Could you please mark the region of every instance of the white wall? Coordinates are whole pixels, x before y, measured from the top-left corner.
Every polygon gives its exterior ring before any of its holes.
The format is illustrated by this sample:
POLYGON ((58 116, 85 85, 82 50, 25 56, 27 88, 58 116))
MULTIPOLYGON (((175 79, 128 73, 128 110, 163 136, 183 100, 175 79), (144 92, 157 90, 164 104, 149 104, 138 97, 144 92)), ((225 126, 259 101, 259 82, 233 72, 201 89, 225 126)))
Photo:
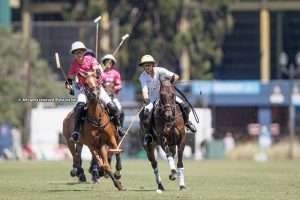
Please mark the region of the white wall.
POLYGON ((191 112, 189 118, 190 116, 190 119, 195 125, 197 129, 197 131, 195 135, 195 151, 194 158, 197 160, 201 160, 203 157, 200 147, 200 145, 203 140, 211 140, 212 136, 212 131, 213 133, 212 126, 212 119, 211 110, 207 108, 195 108, 195 110, 198 116, 200 122, 198 124, 195 120, 193 113, 191 112))
POLYGON ((56 159, 57 155, 55 155, 55 151, 58 147, 59 137, 59 133, 62 133, 62 124, 63 120, 66 116, 72 109, 71 107, 47 108, 39 107, 32 110, 31 123, 31 144, 34 151, 37 155, 37 159, 56 159))

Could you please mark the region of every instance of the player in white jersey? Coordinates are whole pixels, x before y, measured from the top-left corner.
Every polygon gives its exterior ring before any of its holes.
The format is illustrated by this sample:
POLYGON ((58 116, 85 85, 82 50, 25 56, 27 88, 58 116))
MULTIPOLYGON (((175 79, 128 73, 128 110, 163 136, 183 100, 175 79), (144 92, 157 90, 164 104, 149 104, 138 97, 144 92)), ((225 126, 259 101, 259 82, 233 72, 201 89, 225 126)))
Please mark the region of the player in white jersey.
MULTIPOLYGON (((145 69, 139 77, 139 79, 141 86, 142 90, 142 94, 145 105, 142 113, 141 111, 140 119, 143 123, 144 128, 145 132, 144 145, 146 145, 152 141, 151 128, 151 123, 150 125, 151 120, 153 107, 154 103, 159 97, 159 93, 161 81, 169 79, 173 83, 179 79, 178 75, 164 68, 155 66, 156 62, 151 55, 144 55, 141 59, 139 65, 145 69)), ((176 101, 181 107, 183 112, 183 116, 186 127, 194 133, 196 132, 196 128, 189 120, 190 108, 188 104, 177 96, 176 97, 176 101)))

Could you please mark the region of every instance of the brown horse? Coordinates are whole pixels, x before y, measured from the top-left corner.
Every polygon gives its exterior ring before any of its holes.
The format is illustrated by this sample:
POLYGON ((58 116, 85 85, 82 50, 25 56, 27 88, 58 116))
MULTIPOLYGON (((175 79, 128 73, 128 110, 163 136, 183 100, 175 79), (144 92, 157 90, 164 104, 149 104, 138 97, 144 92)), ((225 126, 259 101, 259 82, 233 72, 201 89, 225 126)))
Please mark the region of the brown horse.
MULTIPOLYGON (((171 172, 169 176, 169 180, 175 180, 177 176, 179 180, 180 191, 185 188, 184 180, 183 161, 183 153, 185 146, 186 135, 184 122, 180 106, 176 103, 175 99, 176 99, 174 86, 170 83, 169 79, 161 82, 159 98, 158 102, 154 104, 152 120, 151 121, 153 129, 154 141, 144 146, 149 161, 150 161, 155 174, 156 182, 158 186, 158 190, 164 190, 154 152, 156 146, 160 144, 167 156, 171 172), (177 154, 178 158, 177 165, 177 172, 175 166, 174 157, 176 153, 176 146, 177 148, 177 154)), ((143 127, 142 123, 140 127, 143 127)))
POLYGON ((74 128, 74 116, 73 112, 69 113, 67 117, 63 120, 63 134, 67 140, 68 146, 73 157, 73 168, 77 169, 75 173, 71 170, 71 175, 77 175, 80 181, 82 174, 84 175, 83 169, 81 167, 81 155, 80 157, 81 149, 83 144, 87 146, 91 153, 93 158, 96 162, 102 171, 108 175, 112 180, 114 184, 119 190, 123 190, 123 187, 120 181, 113 175, 112 170, 110 164, 108 160, 109 155, 109 151, 112 150, 119 156, 119 152, 117 149, 117 131, 115 125, 111 122, 107 111, 104 107, 99 101, 100 90, 96 80, 95 74, 91 74, 85 77, 85 83, 86 93, 88 101, 87 108, 86 118, 82 124, 80 141, 77 145, 72 142, 68 140, 74 128))

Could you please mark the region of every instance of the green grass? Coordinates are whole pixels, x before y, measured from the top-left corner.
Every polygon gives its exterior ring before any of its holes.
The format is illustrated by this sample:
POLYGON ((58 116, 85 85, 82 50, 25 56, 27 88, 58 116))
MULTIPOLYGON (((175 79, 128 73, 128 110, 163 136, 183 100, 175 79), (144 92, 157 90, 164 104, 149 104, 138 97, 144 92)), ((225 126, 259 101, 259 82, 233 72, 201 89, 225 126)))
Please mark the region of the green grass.
MULTIPOLYGON (((145 160, 127 160, 123 162, 122 183, 126 187, 127 191, 118 192, 110 180, 104 178, 97 184, 88 183, 82 184, 77 184, 77 180, 69 176, 69 172, 71 164, 71 161, 59 162, 4 162, 0 162, 0 200, 73 200, 80 199, 127 200, 157 200, 162 199, 181 200, 200 200, 204 199, 221 200, 243 199, 252 200, 266 200, 270 199, 279 200, 300 200, 300 161, 282 161, 263 163, 257 163, 250 161, 185 161, 185 174, 187 190, 183 191, 179 191, 177 181, 172 182, 168 180, 168 167, 166 161, 160 161, 159 164, 161 174, 166 191, 161 194, 156 194, 156 185, 150 164, 145 160)), ((86 171, 87 178, 90 179, 90 175, 86 171)), ((85 169, 87 169, 87 163, 85 163, 85 169)))

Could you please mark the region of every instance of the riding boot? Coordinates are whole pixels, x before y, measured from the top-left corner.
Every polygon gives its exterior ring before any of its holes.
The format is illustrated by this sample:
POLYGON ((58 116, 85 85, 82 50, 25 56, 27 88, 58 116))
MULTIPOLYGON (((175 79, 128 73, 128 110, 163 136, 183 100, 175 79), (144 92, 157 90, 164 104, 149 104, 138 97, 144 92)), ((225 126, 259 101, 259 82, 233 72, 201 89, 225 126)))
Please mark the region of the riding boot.
POLYGON ((125 115, 123 110, 121 109, 120 117, 119 120, 120 118, 121 127, 123 127, 124 123, 124 115, 125 115))
POLYGON ((140 120, 142 123, 143 130, 144 132, 143 145, 146 146, 152 143, 153 141, 153 137, 151 129, 151 122, 152 112, 150 111, 146 111, 144 108, 143 112, 141 112, 140 116, 140 120))
POLYGON ((117 107, 114 103, 111 102, 107 104, 107 106, 109 110, 110 115, 112 116, 112 120, 115 125, 117 129, 117 131, 120 137, 123 137, 125 135, 125 131, 123 129, 121 125, 120 118, 120 114, 117 107))
POLYGON ((72 134, 70 138, 70 141, 74 142, 78 142, 80 137, 80 132, 81 120, 82 114, 84 110, 85 103, 81 102, 78 102, 75 107, 74 109, 75 115, 75 123, 74 132, 73 130, 72 134))
POLYGON ((185 125, 192 133, 196 133, 197 130, 193 123, 190 121, 189 120, 190 107, 189 106, 186 102, 182 102, 184 103, 181 103, 181 105, 183 113, 183 117, 185 125))

